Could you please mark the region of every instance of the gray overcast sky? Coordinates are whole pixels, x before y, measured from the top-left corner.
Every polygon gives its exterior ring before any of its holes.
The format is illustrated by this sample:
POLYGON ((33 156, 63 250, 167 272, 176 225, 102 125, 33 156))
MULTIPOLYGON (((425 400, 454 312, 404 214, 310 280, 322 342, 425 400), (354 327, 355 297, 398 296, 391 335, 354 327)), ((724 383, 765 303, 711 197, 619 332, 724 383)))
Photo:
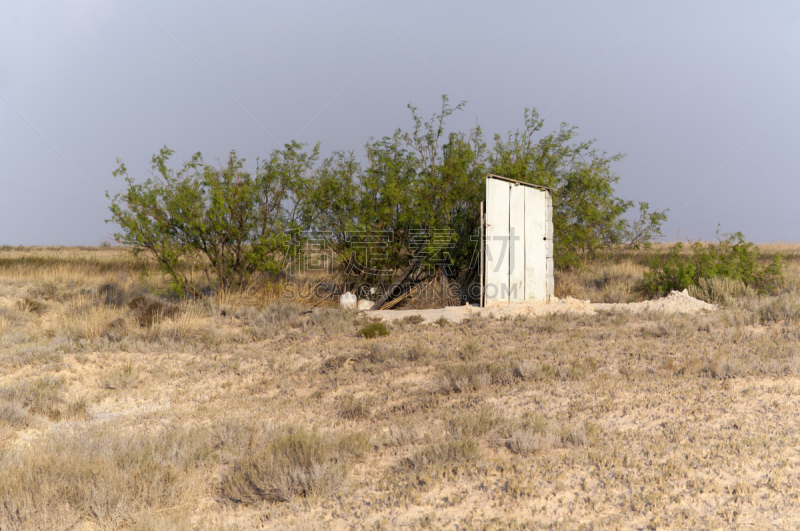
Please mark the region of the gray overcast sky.
POLYGON ((614 167, 620 175, 619 196, 671 209, 666 238, 713 238, 718 222, 724 231, 742 230, 753 241, 800 240, 800 181, 797 168, 800 97, 800 2, 644 0, 516 1, 486 2, 437 0, 292 1, 150 0, 3 0, 0 11, 0 245, 97 245, 112 233, 104 191, 122 188, 111 174, 119 156, 137 178, 145 178, 150 158, 163 144, 175 149, 177 162, 200 150, 209 162, 235 149, 250 162, 295 137, 304 142, 322 141, 323 150, 360 149, 370 136, 380 137, 410 123, 406 106, 411 101, 427 115, 438 108, 441 93, 470 104, 451 125, 467 131, 477 121, 488 135, 521 127, 524 107, 534 107, 546 117, 545 130, 555 130, 562 121, 580 127, 581 139, 597 138, 600 148, 629 155, 614 167))

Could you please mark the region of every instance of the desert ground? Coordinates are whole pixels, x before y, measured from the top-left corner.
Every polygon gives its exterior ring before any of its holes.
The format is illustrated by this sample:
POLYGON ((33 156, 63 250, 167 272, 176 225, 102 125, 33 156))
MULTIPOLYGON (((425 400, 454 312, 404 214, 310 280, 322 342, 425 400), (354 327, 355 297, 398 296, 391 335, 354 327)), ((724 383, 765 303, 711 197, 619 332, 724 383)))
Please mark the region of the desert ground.
POLYGON ((749 294, 718 301, 714 308, 684 313, 619 304, 638 301, 635 284, 642 278, 644 257, 636 253, 602 258, 556 277, 556 296, 576 303, 574 311, 475 312, 455 322, 442 318, 430 323, 412 315, 384 322, 389 335, 366 339, 358 333, 377 316, 283 299, 275 288, 182 301, 163 296, 166 280, 121 248, 0 248, 0 529, 211 529, 751 529, 800 527, 800 245, 761 245, 765 257, 780 251, 786 258, 785 287, 774 295, 749 294))

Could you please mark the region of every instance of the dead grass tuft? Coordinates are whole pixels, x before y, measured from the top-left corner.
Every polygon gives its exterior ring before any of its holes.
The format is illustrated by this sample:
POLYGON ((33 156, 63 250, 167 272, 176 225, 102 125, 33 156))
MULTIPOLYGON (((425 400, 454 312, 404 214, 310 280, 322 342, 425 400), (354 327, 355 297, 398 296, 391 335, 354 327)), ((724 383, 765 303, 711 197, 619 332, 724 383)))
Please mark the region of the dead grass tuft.
POLYGON ((341 437, 338 442, 338 449, 341 454, 346 457, 351 457, 359 459, 363 458, 371 448, 370 437, 368 433, 364 431, 355 432, 346 434, 341 437))
POLYGON ((477 411, 466 411, 458 414, 449 420, 447 426, 450 437, 455 439, 486 438, 492 439, 497 438, 504 438, 508 436, 507 432, 510 426, 509 421, 498 411, 489 405, 485 405, 477 411))
POLYGON ((474 360, 482 352, 482 348, 474 341, 471 341, 466 343, 459 349, 458 354, 459 358, 463 361, 469 362, 474 360))
POLYGON ((18 306, 21 311, 38 315, 44 314, 48 306, 43 302, 41 300, 29 298, 26 298, 18 302, 18 306))
POLYGON ((257 340, 271 339, 284 334, 292 330, 307 331, 317 330, 327 336, 355 329, 355 312, 348 310, 320 308, 310 309, 306 306, 290 301, 280 299, 270 303, 262 308, 247 307, 236 311, 236 316, 243 320, 253 338, 257 340))
POLYGON ((513 431, 511 437, 506 443, 507 448, 512 452, 519 455, 526 456, 545 452, 555 447, 558 442, 557 436, 553 433, 545 429, 527 428, 521 428, 513 431))
POLYGON ((211 339, 211 332, 203 328, 203 316, 201 310, 194 307, 188 307, 179 312, 175 312, 169 317, 165 319, 160 317, 154 320, 147 330, 145 337, 151 341, 160 341, 169 340, 179 342, 203 339, 211 339))
POLYGON ((365 397, 357 398, 352 395, 347 395, 337 400, 337 408, 339 416, 348 420, 364 420, 369 418, 371 414, 372 397, 367 396, 365 397))
POLYGON ((107 338, 111 341, 119 342, 120 341, 127 336, 129 329, 127 319, 119 317, 108 323, 103 334, 107 338))
POLYGON ((477 441, 472 438, 455 439, 451 438, 442 443, 430 445, 406 458, 402 459, 399 465, 400 470, 419 472, 429 467, 450 466, 462 463, 474 461, 481 455, 477 441))
POLYGON ((54 421, 67 420, 83 420, 88 418, 88 407, 84 398, 69 402, 64 398, 66 383, 62 377, 42 377, 30 383, 21 384, 15 387, 0 389, 0 398, 20 405, 32 414, 38 415, 54 421))
POLYGON ((338 447, 338 441, 300 427, 285 427, 273 430, 253 432, 249 446, 242 457, 234 463, 233 469, 223 482, 222 489, 224 496, 236 502, 253 503, 261 501, 282 502, 289 501, 298 496, 309 497, 333 494, 342 486, 347 472, 346 458, 338 447))
POLYGON ((110 282, 104 284, 98 288, 98 295, 106 305, 121 307, 126 306, 131 298, 127 291, 116 282, 110 282))
POLYGON ((69 290, 63 284, 52 281, 44 281, 42 282, 37 282, 28 289, 29 296, 35 299, 40 298, 49 301, 63 301, 69 298, 71 294, 69 290))
POLYGON ((8 355, 3 357, 3 360, 9 362, 13 367, 32 366, 36 366, 42 370, 48 370, 63 366, 64 358, 62 352, 54 351, 54 349, 48 346, 36 345, 24 346, 15 351, 10 352, 8 355))
POLYGON ((68 317, 64 326, 66 333, 69 338, 77 341, 82 340, 94 340, 106 335, 109 328, 109 324, 124 318, 123 314, 121 309, 107 307, 100 304, 96 298, 79 296, 67 303, 66 313, 68 317))
POLYGON ((424 318, 420 315, 410 315, 403 318, 400 322, 405 325, 418 325, 424 322, 424 318))
POLYGON ((402 421, 393 423, 389 425, 383 435, 382 444, 387 447, 401 447, 409 445, 414 445, 420 443, 424 438, 421 428, 413 421, 406 419, 402 421))
POLYGON ((65 529, 82 520, 107 528, 127 527, 134 523, 142 524, 158 512, 191 502, 199 495, 203 480, 198 482, 211 454, 201 433, 170 429, 157 433, 142 433, 130 434, 108 429, 87 431, 75 436, 60 434, 50 437, 46 442, 11 456, 4 456, 0 472, 0 508, 0 529, 65 529))
POLYGON ((599 364, 592 356, 579 356, 571 360, 563 366, 555 366, 545 363, 539 363, 525 360, 488 363, 465 363, 451 364, 443 366, 439 383, 439 392, 443 394, 471 392, 478 391, 490 385, 508 386, 523 381, 570 380, 580 380, 597 371, 599 364))
POLYGON ((689 295, 695 298, 712 304, 721 305, 728 305, 738 298, 752 298, 757 296, 755 290, 746 286, 742 281, 723 277, 716 277, 712 278, 703 278, 699 280, 699 285, 693 285, 688 288, 689 295))
POLYGON ((403 350, 399 357, 404 361, 413 362, 422 362, 431 358, 433 354, 430 348, 426 345, 420 342, 416 342, 410 347, 403 350))
POLYGON ((587 422, 559 425, 548 421, 541 416, 535 415, 524 420, 519 427, 515 428, 506 443, 506 447, 513 453, 525 456, 542 453, 553 449, 585 446, 596 441, 599 435, 599 427, 587 422))
POLYGON ((173 304, 167 303, 154 297, 146 295, 136 295, 127 301, 127 306, 134 312, 134 316, 139 325, 143 327, 150 327, 160 323, 166 319, 170 319, 176 316, 179 311, 179 307, 173 304))
POLYGON ((516 364, 512 363, 460 363, 444 365, 440 382, 439 391, 444 394, 470 392, 477 391, 490 385, 509 385, 522 378, 516 364))
POLYGON ((800 315, 800 301, 798 301, 796 296, 789 296, 785 295, 766 299, 757 306, 756 313, 758 320, 761 324, 778 323, 793 323, 798 322, 800 315))
POLYGON ((138 371, 129 360, 122 368, 112 373, 103 383, 103 387, 110 390, 125 389, 134 387, 138 384, 140 376, 138 371))
POLYGON ((0 405, 0 424, 3 424, 15 430, 26 428, 31 424, 31 417, 28 411, 17 401, 4 401, 0 405))

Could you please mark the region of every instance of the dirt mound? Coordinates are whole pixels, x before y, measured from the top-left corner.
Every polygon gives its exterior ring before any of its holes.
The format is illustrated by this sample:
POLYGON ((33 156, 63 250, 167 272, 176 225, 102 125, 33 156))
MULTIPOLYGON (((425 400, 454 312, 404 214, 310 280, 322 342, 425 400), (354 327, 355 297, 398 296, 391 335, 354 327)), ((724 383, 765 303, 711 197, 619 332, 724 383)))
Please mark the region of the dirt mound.
POLYGON ((624 309, 637 313, 648 311, 662 311, 668 313, 682 313, 695 314, 707 311, 716 311, 716 306, 694 298, 688 294, 687 289, 681 292, 677 291, 673 291, 666 297, 659 299, 637 303, 619 304, 599 304, 591 305, 598 309, 607 309, 611 310, 624 309))
POLYGON ((575 313, 592 314, 598 311, 629 311, 635 313, 651 311, 662 311, 666 313, 684 313, 693 314, 717 310, 715 306, 691 297, 686 290, 681 292, 673 291, 666 297, 660 299, 635 303, 593 303, 568 297, 564 299, 553 298, 550 303, 532 302, 502 304, 484 308, 469 306, 460 306, 423 310, 384 310, 369 312, 365 315, 387 321, 399 320, 414 315, 422 317, 426 323, 433 322, 443 318, 453 322, 458 322, 476 315, 497 319, 519 316, 535 317, 555 313, 575 313))

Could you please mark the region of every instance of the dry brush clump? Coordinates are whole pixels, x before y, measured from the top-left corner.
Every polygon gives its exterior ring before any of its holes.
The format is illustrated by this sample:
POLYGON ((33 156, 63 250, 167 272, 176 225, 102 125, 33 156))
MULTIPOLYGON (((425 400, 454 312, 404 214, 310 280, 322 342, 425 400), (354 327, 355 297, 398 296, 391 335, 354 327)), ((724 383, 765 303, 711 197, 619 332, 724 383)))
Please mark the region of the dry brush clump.
POLYGON ((448 438, 443 442, 429 445, 407 457, 402 459, 397 466, 398 471, 407 472, 420 472, 428 468, 447 467, 473 462, 479 459, 481 454, 478 442, 473 438, 448 438))
POLYGON ((30 382, 22 383, 12 387, 0 388, 0 402, 13 404, 12 408, 21 407, 31 414, 40 416, 53 421, 70 420, 84 420, 89 417, 88 404, 85 397, 80 397, 70 401, 66 395, 66 381, 60 377, 42 377, 30 382))
POLYGON ((293 301, 280 299, 269 303, 262 308, 250 307, 242 308, 233 313, 236 317, 242 320, 253 339, 258 340, 270 339, 291 332, 305 332, 316 331, 328 336, 337 334, 344 330, 355 331, 356 321, 355 312, 324 308, 311 308, 293 301))
POLYGON ((421 426, 409 419, 400 419, 390 423, 383 434, 382 443, 385 447, 403 447, 418 444, 425 440, 426 435, 421 426))
POLYGON ((69 341, 95 343, 103 340, 115 344, 128 340, 170 344, 191 341, 215 342, 215 333, 205 323, 206 313, 203 306, 192 301, 172 301, 136 288, 126 290, 113 283, 106 283, 94 294, 76 296, 65 304, 62 331, 69 341))
POLYGON ((455 439, 468 439, 472 438, 494 440, 502 439, 508 436, 511 425, 510 421, 495 408, 489 405, 484 405, 477 411, 463 411, 450 418, 446 424, 449 436, 455 439))
POLYGON ((760 324, 778 323, 791 324, 797 323, 800 319, 800 302, 795 294, 787 294, 778 297, 761 299, 755 309, 754 307, 754 312, 760 324))
POLYGON ((593 302, 612 303, 623 303, 641 300, 642 295, 637 291, 637 287, 644 277, 646 267, 634 259, 622 260, 605 261, 599 260, 583 267, 564 270, 557 270, 555 274, 555 295, 560 298, 572 297, 581 300, 589 300, 593 302))
POLYGON ((372 374, 380 374, 404 366, 423 365, 429 362, 435 357, 429 346, 419 342, 399 347, 391 347, 388 343, 370 341, 366 347, 353 355, 336 355, 325 359, 319 369, 320 374, 330 374, 346 366, 360 372, 372 374))
POLYGON ((18 431, 29 427, 35 423, 35 421, 29 411, 18 402, 14 401, 0 400, 0 444, 13 436, 18 431))
POLYGON ((347 420, 366 420, 371 416, 371 412, 373 401, 373 397, 369 396, 360 397, 356 397, 352 395, 347 395, 337 399, 337 409, 340 417, 347 420))
POLYGON ((196 500, 206 482, 205 476, 213 451, 202 432, 170 427, 158 433, 128 433, 112 429, 92 428, 74 435, 55 433, 41 443, 2 456, 0 471, 0 529, 66 529, 82 521, 92 522, 104 528, 130 527, 158 520, 159 513, 196 500))
POLYGON ((42 301, 38 299, 26 298, 18 302, 18 307, 21 311, 35 314, 39 315, 43 315, 47 309, 47 305, 42 301))
POLYGON ((438 391, 443 394, 474 392, 490 386, 508 386, 526 381, 565 380, 580 380, 597 371, 599 364, 592 356, 579 356, 562 366, 554 365, 523 359, 493 362, 480 362, 445 364, 441 369, 438 391))
POLYGON ((439 392, 443 394, 472 392, 480 390, 491 385, 510 385, 520 378, 514 364, 486 363, 457 363, 443 365, 440 381, 439 392))
POLYGON ((582 422, 562 423, 550 421, 539 415, 534 415, 524 419, 512 430, 511 435, 505 442, 506 447, 515 454, 525 456, 543 453, 553 449, 576 447, 583 447, 596 441, 599 435, 599 429, 597 425, 586 421, 582 422))
POLYGON ((108 376, 103 383, 103 387, 110 390, 126 389, 135 387, 140 382, 140 374, 137 368, 128 360, 122 368, 115 371, 108 376))
POLYGON ((323 435, 295 425, 270 429, 255 429, 251 435, 251 439, 241 458, 235 461, 230 472, 223 481, 221 489, 224 496, 236 502, 255 503, 264 501, 277 502, 289 501, 297 497, 312 497, 336 494, 345 480, 351 460, 364 454, 369 443, 365 436, 353 434, 341 436, 323 435))
POLYGON ((80 297, 68 302, 64 312, 66 317, 63 327, 66 336, 70 339, 76 341, 86 340, 90 341, 95 340, 105 335, 112 339, 114 333, 124 329, 127 315, 123 309, 104 305, 97 297, 80 297))
POLYGON ((722 277, 700 278, 698 284, 690 286, 688 290, 690 296, 712 304, 723 305, 731 305, 736 299, 745 298, 752 298, 757 296, 757 292, 753 288, 746 285, 741 280, 722 277))

